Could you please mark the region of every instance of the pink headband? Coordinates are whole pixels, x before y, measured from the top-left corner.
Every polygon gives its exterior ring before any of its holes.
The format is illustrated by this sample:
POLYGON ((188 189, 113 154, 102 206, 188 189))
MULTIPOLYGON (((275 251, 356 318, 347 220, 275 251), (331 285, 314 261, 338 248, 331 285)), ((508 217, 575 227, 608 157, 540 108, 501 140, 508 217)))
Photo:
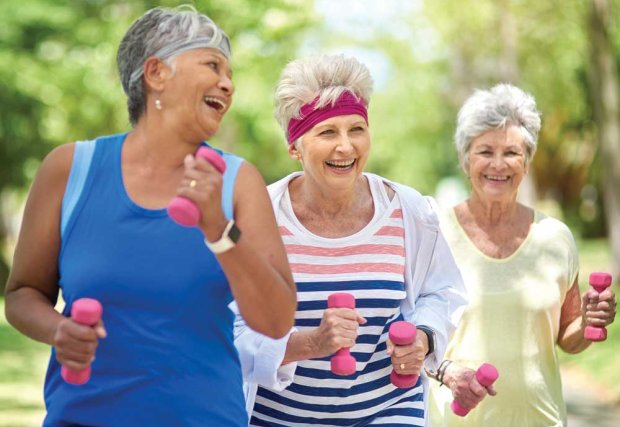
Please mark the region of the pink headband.
POLYGON ((321 108, 315 110, 315 106, 318 101, 318 97, 311 102, 302 106, 300 110, 300 119, 293 118, 289 121, 288 128, 288 144, 292 143, 317 124, 327 119, 335 116, 355 114, 361 115, 368 125, 367 109, 362 100, 356 98, 350 91, 345 91, 336 101, 333 105, 329 103, 321 108))

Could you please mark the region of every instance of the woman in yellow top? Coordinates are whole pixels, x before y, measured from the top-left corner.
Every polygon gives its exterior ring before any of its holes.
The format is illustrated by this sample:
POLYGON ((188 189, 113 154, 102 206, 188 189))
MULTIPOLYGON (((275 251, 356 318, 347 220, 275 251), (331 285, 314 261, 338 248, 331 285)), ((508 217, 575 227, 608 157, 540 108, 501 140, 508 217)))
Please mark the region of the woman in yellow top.
POLYGON ((465 281, 470 300, 460 324, 449 346, 439 372, 444 388, 438 382, 432 385, 429 413, 432 427, 451 426, 566 426, 566 418, 556 346, 569 353, 579 353, 591 344, 583 338, 585 325, 606 326, 614 320, 616 304, 614 293, 609 289, 599 294, 590 289, 580 298, 578 283, 578 254, 573 236, 565 224, 517 202, 517 190, 528 169, 535 150, 541 121, 533 97, 512 85, 502 84, 487 90, 474 92, 459 112, 455 141, 461 165, 471 183, 471 196, 444 216, 442 228, 465 281), (475 370, 486 361, 498 367, 500 379, 486 390, 475 378, 475 370), (455 416, 449 408, 453 398, 465 409, 477 407, 465 417, 455 416), (487 393, 497 395, 482 402, 487 393))

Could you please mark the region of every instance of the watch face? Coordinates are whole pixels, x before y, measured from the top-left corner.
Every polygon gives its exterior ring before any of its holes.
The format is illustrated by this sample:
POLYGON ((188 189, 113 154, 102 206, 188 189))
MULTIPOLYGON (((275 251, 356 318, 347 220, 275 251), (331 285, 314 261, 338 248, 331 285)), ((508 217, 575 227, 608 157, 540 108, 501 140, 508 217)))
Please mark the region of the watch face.
POLYGON ((237 243, 240 237, 241 233, 241 232, 234 222, 228 234, 228 236, 233 242, 237 243))

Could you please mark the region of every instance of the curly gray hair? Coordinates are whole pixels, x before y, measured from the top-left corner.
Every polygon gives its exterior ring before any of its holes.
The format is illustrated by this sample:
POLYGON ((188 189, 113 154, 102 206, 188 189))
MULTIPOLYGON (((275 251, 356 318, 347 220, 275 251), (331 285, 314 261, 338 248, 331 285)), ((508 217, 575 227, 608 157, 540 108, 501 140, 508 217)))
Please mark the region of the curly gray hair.
POLYGON ((121 41, 117 55, 117 62, 122 85, 128 98, 127 102, 130 122, 134 126, 146 109, 146 96, 143 81, 143 74, 144 64, 147 58, 154 56, 164 60, 168 65, 173 66, 175 55, 191 49, 209 47, 218 49, 229 59, 231 54, 229 38, 209 17, 197 11, 193 6, 185 5, 173 9, 159 7, 151 9, 133 23, 121 41))
POLYGON ((373 88, 373 80, 367 67, 355 58, 342 55, 322 55, 318 57, 294 60, 285 67, 277 84, 275 94, 275 117, 285 133, 288 140, 288 123, 293 118, 299 118, 301 107, 319 97, 315 108, 320 108, 330 103, 335 103, 344 91, 349 91, 368 106, 373 88))
POLYGON ((469 150, 474 139, 488 131, 512 125, 519 126, 526 146, 526 164, 532 159, 537 147, 537 140, 541 125, 541 117, 536 108, 536 103, 533 96, 510 84, 499 84, 488 90, 476 90, 474 94, 467 99, 458 114, 455 142, 461 165, 466 170, 469 165, 469 150))

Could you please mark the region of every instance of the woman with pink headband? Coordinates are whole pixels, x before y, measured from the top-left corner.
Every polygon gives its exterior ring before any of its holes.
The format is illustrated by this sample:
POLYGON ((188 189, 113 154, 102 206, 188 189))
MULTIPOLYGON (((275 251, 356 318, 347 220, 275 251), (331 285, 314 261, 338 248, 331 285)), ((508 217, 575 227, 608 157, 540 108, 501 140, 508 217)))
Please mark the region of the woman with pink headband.
POLYGON ((246 380, 248 408, 253 426, 281 426, 318 425, 351 426, 389 423, 393 426, 425 425, 425 376, 410 388, 397 388, 390 381, 390 372, 407 375, 420 374, 423 364, 430 370, 436 370, 465 303, 465 297, 461 277, 440 230, 432 202, 413 189, 363 171, 370 152, 370 135, 367 109, 372 89, 372 80, 367 68, 355 59, 343 56, 324 56, 307 60, 292 61, 284 70, 276 90, 276 117, 285 132, 290 156, 301 164, 302 169, 271 185, 269 190, 277 221, 297 287, 298 305, 294 329, 284 338, 275 341, 253 332, 239 320, 236 339, 246 380), (387 338, 390 324, 403 320, 415 324, 418 329, 417 337, 411 345, 394 346, 387 338), (330 372, 330 358, 340 348, 348 348, 356 361, 353 374, 342 376, 330 372), (327 308, 328 295, 344 292, 354 295, 356 308, 327 308))

